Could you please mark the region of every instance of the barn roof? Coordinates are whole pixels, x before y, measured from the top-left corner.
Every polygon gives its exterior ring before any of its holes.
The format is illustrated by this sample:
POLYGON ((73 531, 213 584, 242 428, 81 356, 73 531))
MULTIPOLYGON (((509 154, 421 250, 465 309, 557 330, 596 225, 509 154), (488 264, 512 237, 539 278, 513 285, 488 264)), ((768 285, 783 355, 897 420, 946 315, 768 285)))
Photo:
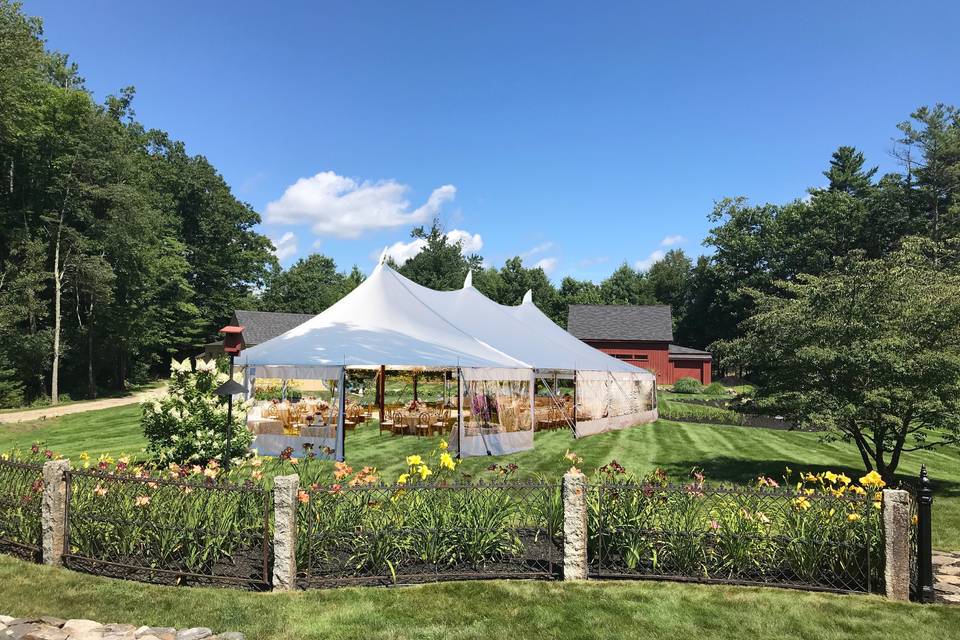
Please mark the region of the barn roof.
POLYGON ((315 316, 312 314, 308 314, 235 310, 234 315, 236 323, 244 328, 242 333, 245 349, 267 341, 284 333, 300 325, 315 316))
POLYGON ((651 341, 669 342, 673 340, 671 308, 667 305, 569 305, 567 328, 570 333, 581 339, 651 341))
POLYGON ((673 344, 668 345, 668 353, 671 358, 682 359, 703 359, 712 358, 712 354, 707 351, 682 346, 673 344))

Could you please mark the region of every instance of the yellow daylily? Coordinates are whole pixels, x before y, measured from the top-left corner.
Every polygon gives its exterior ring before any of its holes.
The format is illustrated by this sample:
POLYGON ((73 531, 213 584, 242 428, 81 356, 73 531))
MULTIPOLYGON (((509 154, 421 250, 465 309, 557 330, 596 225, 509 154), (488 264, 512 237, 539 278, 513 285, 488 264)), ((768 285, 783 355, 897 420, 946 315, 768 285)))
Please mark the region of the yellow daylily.
POLYGON ((860 520, 861 520, 861 515, 857 513, 850 513, 847 517, 848 521, 852 522, 856 522, 860 520))
POLYGON ((410 473, 404 473, 399 476, 397 480, 397 484, 401 485, 405 485, 408 481, 410 477, 410 473))
POLYGON ((824 478, 832 484, 836 483, 839 476, 833 472, 828 470, 823 475, 824 478))
POLYGON ((448 445, 447 441, 443 440, 441 440, 438 446, 440 450, 445 451, 447 450, 449 445, 448 445))
POLYGON ((845 486, 850 484, 851 480, 849 477, 842 473, 837 476, 837 477, 840 483, 845 486))
POLYGON ((432 475, 432 471, 429 467, 425 465, 421 465, 418 470, 419 475, 420 473, 421 480, 425 480, 428 476, 432 475))
POLYGON ((812 506, 805 496, 800 496, 802 497, 796 498, 793 502, 798 509, 805 510, 809 509, 812 506))
POLYGON ((451 454, 445 452, 440 455, 439 461, 440 467, 454 471, 456 464, 451 454))
POLYGON ((874 469, 867 474, 858 479, 862 486, 873 486, 881 488, 887 485, 879 474, 874 469))
POLYGON ((411 455, 406 458, 406 463, 411 466, 413 466, 422 464, 422 459, 420 455, 411 455))

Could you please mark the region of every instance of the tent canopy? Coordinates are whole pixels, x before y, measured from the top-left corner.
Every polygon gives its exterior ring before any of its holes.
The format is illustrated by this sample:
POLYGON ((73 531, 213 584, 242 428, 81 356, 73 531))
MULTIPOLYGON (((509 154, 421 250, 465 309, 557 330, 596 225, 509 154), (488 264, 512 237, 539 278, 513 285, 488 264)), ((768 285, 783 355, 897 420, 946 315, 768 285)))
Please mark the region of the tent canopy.
POLYGON ((499 305, 472 287, 469 275, 463 288, 455 291, 436 291, 416 284, 381 262, 361 285, 325 311, 284 334, 244 351, 241 357, 242 364, 255 367, 260 376, 299 378, 320 377, 332 379, 341 367, 454 368, 518 369, 552 371, 590 370, 629 373, 654 379, 653 375, 592 348, 562 329, 536 308, 529 293, 517 307, 499 305))

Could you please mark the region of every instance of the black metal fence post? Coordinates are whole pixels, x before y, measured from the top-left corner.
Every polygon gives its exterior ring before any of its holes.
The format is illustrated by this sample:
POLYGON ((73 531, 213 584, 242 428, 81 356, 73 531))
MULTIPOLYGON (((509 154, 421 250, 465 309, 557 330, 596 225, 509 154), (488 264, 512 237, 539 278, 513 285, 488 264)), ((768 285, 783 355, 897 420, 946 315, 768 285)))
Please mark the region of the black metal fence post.
POLYGON ((922 464, 919 476, 918 499, 918 544, 917 548, 918 556, 918 596, 921 603, 934 601, 935 595, 933 583, 931 516, 933 497, 933 492, 926 468, 922 464))

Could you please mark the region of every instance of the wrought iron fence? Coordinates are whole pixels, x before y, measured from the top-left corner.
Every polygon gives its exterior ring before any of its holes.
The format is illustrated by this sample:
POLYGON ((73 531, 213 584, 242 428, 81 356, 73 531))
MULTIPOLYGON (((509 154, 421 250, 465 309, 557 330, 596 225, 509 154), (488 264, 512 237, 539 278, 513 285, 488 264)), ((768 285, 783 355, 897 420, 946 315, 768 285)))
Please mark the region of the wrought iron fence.
POLYGON ((0 460, 0 552, 8 553, 27 560, 40 561, 42 538, 41 513, 43 489, 42 465, 8 460, 0 460))
POLYGON ((883 537, 881 512, 873 498, 845 494, 840 496, 824 493, 810 494, 768 489, 604 483, 592 486, 588 495, 588 553, 591 577, 624 577, 766 585, 843 592, 883 591, 883 537))
POLYGON ((221 483, 210 480, 202 482, 120 475, 91 471, 70 471, 66 473, 67 486, 64 563, 71 568, 101 575, 165 584, 233 584, 253 588, 267 588, 270 582, 272 501, 270 493, 254 486, 221 483))
POLYGON ((559 483, 482 483, 446 486, 439 485, 369 486, 313 489, 301 492, 298 514, 298 581, 301 588, 358 584, 387 584, 414 583, 453 579, 558 577, 562 565, 563 505, 559 483))

